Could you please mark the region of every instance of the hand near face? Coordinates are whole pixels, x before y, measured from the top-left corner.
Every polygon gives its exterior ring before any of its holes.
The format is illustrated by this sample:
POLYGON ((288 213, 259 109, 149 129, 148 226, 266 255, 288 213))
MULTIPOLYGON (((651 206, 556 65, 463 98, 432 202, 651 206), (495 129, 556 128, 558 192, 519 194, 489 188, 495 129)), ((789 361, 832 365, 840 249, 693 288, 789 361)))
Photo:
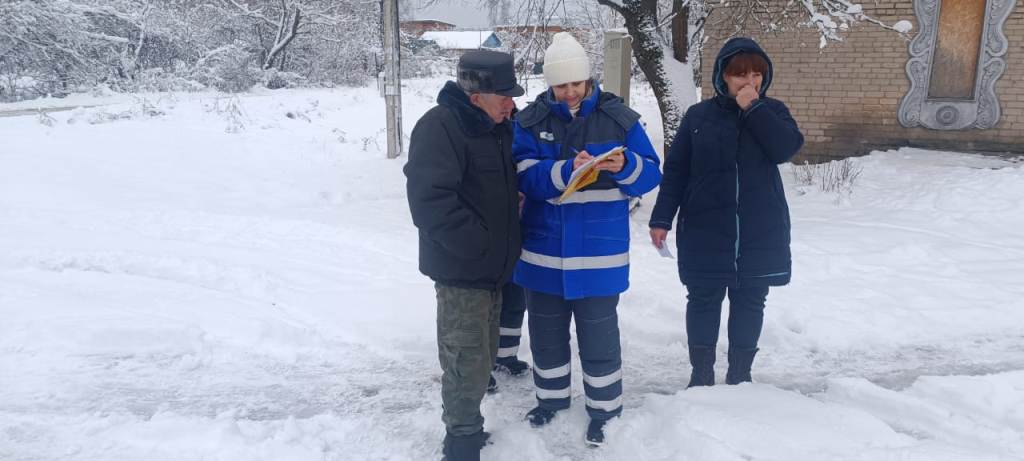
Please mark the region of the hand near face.
POLYGON ((757 89, 751 85, 747 85, 740 89, 737 94, 736 97, 737 104, 744 110, 748 110, 753 102, 759 99, 759 95, 757 89))

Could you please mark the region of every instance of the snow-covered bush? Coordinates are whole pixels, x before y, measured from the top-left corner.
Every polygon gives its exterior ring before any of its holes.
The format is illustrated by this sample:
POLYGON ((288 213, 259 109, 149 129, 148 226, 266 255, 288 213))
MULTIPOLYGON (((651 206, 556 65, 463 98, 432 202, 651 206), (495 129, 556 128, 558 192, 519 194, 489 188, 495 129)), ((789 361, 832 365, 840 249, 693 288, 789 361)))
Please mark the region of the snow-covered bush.
POLYGON ((457 60, 453 57, 441 56, 429 54, 427 55, 419 55, 411 54, 407 56, 403 54, 401 65, 401 78, 415 78, 441 76, 454 76, 457 60))
POLYGON ((338 142, 343 144, 347 142, 347 138, 348 134, 347 132, 339 128, 332 129, 332 133, 335 135, 338 142))
POLYGON ((308 79, 294 72, 286 72, 275 69, 270 69, 262 72, 261 82, 262 86, 271 89, 292 88, 304 86, 308 84, 308 79))
POLYGON ((39 110, 37 117, 37 122, 45 126, 52 127, 57 123, 56 119, 51 116, 44 110, 39 110))
POLYGON ((366 152, 370 150, 371 145, 376 152, 382 150, 382 144, 381 140, 386 134, 385 129, 379 130, 371 136, 366 136, 361 138, 362 147, 362 151, 366 152))
POLYGON ((864 169, 854 159, 846 158, 841 160, 837 160, 813 165, 806 162, 802 165, 793 165, 792 172, 795 181, 798 186, 798 193, 806 193, 806 188, 816 185, 819 190, 826 193, 837 193, 840 197, 851 195, 856 182, 864 169))
POLYGON ((834 192, 848 195, 852 193, 854 185, 857 179, 863 171, 863 167, 850 158, 843 159, 818 165, 821 172, 820 177, 820 189, 824 192, 834 192))
POLYGON ((155 102, 151 101, 147 98, 143 97, 135 97, 134 103, 132 109, 133 114, 138 117, 148 117, 150 118, 165 115, 165 111, 159 107, 159 101, 155 102))
POLYGON ((140 71, 134 83, 133 91, 142 92, 191 92, 200 91, 206 88, 206 85, 189 77, 186 71, 180 68, 175 71, 169 71, 162 68, 153 68, 140 71))
POLYGON ((67 122, 69 124, 77 124, 83 122, 87 123, 91 125, 104 124, 122 120, 128 120, 134 118, 134 112, 131 110, 112 110, 107 108, 99 107, 97 108, 80 108, 73 111, 67 122))
POLYGON ((222 91, 232 93, 247 91, 260 82, 263 73, 254 62, 255 58, 252 53, 240 44, 233 44, 220 48, 200 62, 196 68, 196 77, 198 81, 222 91))
POLYGON ((242 106, 240 99, 236 96, 224 98, 218 98, 209 103, 204 103, 203 107, 206 112, 218 114, 228 122, 224 132, 231 133, 238 133, 244 131, 249 120, 242 106))
POLYGON ((0 102, 9 102, 41 96, 45 94, 45 85, 38 79, 32 76, 26 75, 4 74, 0 74, 0 102))
POLYGON ((805 161, 803 165, 793 165, 792 170, 791 169, 796 184, 803 186, 810 186, 814 184, 815 178, 816 168, 805 161))

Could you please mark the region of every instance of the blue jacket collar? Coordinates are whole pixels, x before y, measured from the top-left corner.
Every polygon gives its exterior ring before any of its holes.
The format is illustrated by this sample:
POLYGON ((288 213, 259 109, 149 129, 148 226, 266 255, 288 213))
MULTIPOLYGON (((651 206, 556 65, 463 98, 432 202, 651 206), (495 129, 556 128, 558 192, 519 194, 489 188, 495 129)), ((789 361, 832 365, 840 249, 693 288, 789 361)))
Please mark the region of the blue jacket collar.
MULTIPOLYGON (((590 116, 599 111, 610 117, 627 130, 631 129, 640 118, 639 114, 627 107, 621 98, 612 93, 600 91, 595 83, 593 94, 581 103, 581 108, 577 115, 590 116)), ((566 123, 571 122, 572 118, 566 104, 554 102, 550 90, 538 95, 534 101, 516 117, 517 122, 524 128, 531 127, 552 116, 566 123)))
MULTIPOLYGON (((542 101, 549 107, 550 112, 565 121, 571 121, 573 117, 568 105, 563 102, 556 101, 553 94, 553 90, 550 88, 537 98, 542 101)), ((594 112, 597 108, 601 93, 599 85, 596 81, 591 80, 592 90, 591 95, 586 99, 582 101, 577 116, 587 116, 594 112)))

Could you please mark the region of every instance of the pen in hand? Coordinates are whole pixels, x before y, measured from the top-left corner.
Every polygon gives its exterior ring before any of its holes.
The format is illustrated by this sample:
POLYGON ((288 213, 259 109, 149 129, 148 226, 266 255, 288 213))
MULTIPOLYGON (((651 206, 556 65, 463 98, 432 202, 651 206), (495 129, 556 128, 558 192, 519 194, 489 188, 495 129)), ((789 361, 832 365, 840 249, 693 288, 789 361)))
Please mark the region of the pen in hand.
POLYGON ((592 159, 592 156, 584 150, 585 151, 580 151, 574 148, 571 148, 575 155, 573 162, 573 170, 577 169, 584 164, 592 159))

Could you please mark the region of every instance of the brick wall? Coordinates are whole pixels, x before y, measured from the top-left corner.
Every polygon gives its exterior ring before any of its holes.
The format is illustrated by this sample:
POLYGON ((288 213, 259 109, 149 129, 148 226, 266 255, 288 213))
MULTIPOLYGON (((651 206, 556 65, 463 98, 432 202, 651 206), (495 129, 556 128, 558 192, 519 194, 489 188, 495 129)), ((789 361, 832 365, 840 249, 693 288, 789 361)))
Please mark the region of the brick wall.
MULTIPOLYGON (((905 68, 909 55, 908 42, 894 32, 869 24, 858 24, 843 33, 844 42, 831 42, 823 49, 819 49, 820 35, 816 30, 805 26, 790 27, 784 32, 764 32, 761 26, 742 26, 739 35, 750 36, 759 42, 773 60, 776 75, 768 95, 786 102, 807 139, 801 154, 802 159, 815 160, 866 154, 873 150, 910 146, 946 150, 1024 154, 1024 6, 1016 5, 1003 28, 1011 44, 1006 54, 1006 70, 995 86, 1002 113, 999 123, 993 129, 944 132, 922 128, 905 128, 897 122, 899 103, 910 87, 905 68)), ((727 18, 734 18, 740 13, 719 5, 712 14, 706 27, 710 39, 705 48, 703 67, 703 98, 712 97, 711 72, 714 58, 733 26, 727 18)), ((916 26, 910 37, 917 31, 917 20, 910 0, 885 2, 861 2, 866 13, 890 25, 899 20, 908 20, 916 26)), ((786 0, 768 0, 776 8, 786 0)))

